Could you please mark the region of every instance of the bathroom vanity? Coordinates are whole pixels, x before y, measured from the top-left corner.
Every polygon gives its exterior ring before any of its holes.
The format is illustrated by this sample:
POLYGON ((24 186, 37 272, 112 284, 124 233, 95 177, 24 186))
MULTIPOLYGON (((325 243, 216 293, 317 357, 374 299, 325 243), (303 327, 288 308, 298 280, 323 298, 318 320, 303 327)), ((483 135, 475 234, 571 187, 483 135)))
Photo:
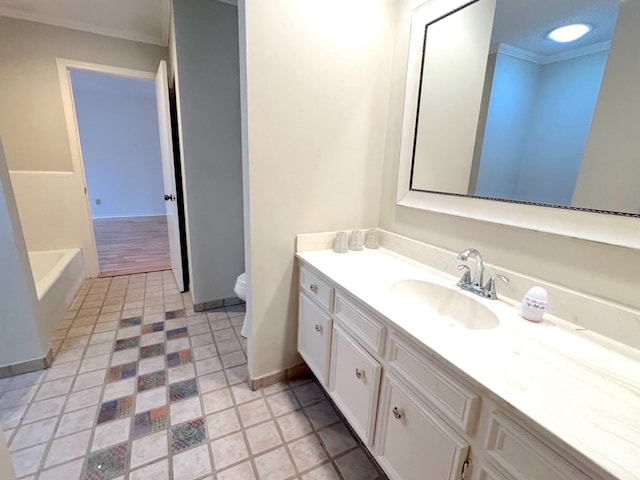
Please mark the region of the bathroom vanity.
MULTIPOLYGON (((383 248, 337 255, 317 238, 311 242, 298 240, 299 266, 299 352, 357 434, 391 479, 468 480, 527 480, 638 479, 640 475, 640 364, 637 350, 612 341, 547 314, 541 323, 526 322, 519 314, 518 304, 499 295, 499 300, 484 299, 458 289, 454 276, 383 248)), ((440 250, 433 257, 435 264, 448 254, 440 250)))

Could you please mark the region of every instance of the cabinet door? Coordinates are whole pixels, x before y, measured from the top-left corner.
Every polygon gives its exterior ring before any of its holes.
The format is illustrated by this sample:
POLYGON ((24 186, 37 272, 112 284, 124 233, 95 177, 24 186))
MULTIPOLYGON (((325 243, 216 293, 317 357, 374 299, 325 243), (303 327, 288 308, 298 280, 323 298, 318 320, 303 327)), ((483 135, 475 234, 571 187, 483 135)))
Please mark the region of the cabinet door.
POLYGON ((331 368, 329 392, 334 400, 353 428, 365 443, 371 444, 373 440, 381 371, 381 365, 370 355, 344 330, 337 325, 334 325, 331 356, 331 368))
POLYGON ((312 371, 323 385, 327 386, 330 349, 331 349, 332 321, 330 315, 323 310, 305 294, 301 293, 299 299, 298 351, 312 371))
POLYGON ((459 480, 469 447, 468 443, 450 427, 425 403, 405 388, 393 377, 385 374, 377 426, 376 447, 377 459, 392 479, 397 480, 459 480))

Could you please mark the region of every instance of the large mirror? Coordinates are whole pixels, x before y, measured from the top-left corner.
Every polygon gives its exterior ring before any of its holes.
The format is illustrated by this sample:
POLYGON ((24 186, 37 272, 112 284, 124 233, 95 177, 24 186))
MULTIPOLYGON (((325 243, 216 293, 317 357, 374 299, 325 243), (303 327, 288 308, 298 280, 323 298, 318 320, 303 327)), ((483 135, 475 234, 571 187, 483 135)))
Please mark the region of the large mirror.
POLYGON ((640 2, 612 0, 496 0, 459 1, 429 0, 414 15, 407 87, 413 90, 405 102, 405 116, 402 153, 412 165, 407 174, 409 191, 477 197, 635 216, 640 215, 640 95, 637 90, 640 80, 640 2), (557 43, 546 35, 556 27, 577 23, 588 24, 589 32, 574 42, 557 43))

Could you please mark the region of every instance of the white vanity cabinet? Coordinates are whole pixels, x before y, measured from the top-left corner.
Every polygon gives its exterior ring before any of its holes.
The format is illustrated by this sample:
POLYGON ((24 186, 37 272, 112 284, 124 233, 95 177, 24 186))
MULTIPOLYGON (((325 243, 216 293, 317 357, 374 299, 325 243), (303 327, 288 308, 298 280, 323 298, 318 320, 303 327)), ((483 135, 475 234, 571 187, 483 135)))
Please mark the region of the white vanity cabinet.
POLYGON ((400 381, 391 374, 385 374, 382 390, 379 410, 375 453, 378 461, 392 480, 422 480, 427 479, 460 480, 463 467, 469 453, 469 443, 438 416, 433 408, 417 396, 401 385, 400 381))
POLYGON ((322 385, 326 387, 328 383, 329 363, 331 346, 332 326, 332 319, 331 314, 333 299, 333 288, 326 282, 321 280, 307 269, 303 267, 300 272, 300 281, 298 339, 298 350, 300 354, 322 385))
POLYGON ((382 366, 370 355, 342 328, 334 323, 331 354, 331 371, 328 391, 352 427, 365 442, 370 445, 372 443, 375 423, 382 366))
POLYGON ((302 263, 300 274, 298 350, 354 430, 391 480, 607 480, 613 479, 586 465, 580 456, 563 449, 562 443, 545 434, 516 411, 470 377, 349 292, 302 263))

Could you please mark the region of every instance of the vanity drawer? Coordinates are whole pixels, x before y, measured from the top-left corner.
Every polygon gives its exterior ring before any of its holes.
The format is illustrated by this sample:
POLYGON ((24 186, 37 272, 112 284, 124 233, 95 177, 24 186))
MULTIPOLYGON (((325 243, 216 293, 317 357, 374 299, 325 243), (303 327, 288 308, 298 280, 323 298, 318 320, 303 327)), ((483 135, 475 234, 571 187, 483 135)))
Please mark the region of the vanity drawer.
POLYGON ((499 412, 493 412, 486 445, 488 457, 505 473, 504 477, 515 480, 585 480, 589 478, 572 466, 534 436, 515 422, 499 412))
POLYGON ((306 267, 302 266, 300 269, 300 289, 304 291, 320 305, 330 312, 332 311, 332 307, 334 292, 333 287, 313 273, 306 267))
POLYGON ((428 355, 410 345, 395 335, 391 335, 389 342, 389 363, 393 370, 419 392, 431 401, 448 418, 465 432, 472 434, 478 421, 481 398, 478 394, 453 379, 451 373, 443 371, 441 367, 428 360, 428 355))
POLYGON ((386 331, 386 327, 366 313, 352 302, 344 297, 340 292, 337 292, 335 300, 334 317, 349 329, 359 341, 368 347, 374 352, 383 355, 385 344, 386 331))

